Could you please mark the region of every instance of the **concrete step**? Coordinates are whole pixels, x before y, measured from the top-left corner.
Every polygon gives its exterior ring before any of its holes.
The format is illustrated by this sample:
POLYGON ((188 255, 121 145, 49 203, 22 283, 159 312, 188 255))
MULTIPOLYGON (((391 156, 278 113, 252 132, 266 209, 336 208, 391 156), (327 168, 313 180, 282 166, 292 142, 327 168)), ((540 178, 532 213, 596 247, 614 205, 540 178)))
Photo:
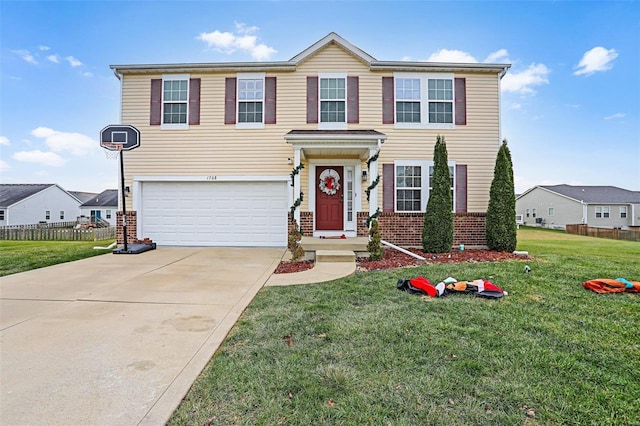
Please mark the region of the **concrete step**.
POLYGON ((350 250, 316 250, 315 257, 316 263, 327 262, 355 262, 355 253, 350 250))
POLYGON ((329 238, 325 239, 303 236, 301 243, 306 252, 312 252, 320 250, 348 250, 358 252, 367 251, 368 237, 362 237, 342 239, 329 238))

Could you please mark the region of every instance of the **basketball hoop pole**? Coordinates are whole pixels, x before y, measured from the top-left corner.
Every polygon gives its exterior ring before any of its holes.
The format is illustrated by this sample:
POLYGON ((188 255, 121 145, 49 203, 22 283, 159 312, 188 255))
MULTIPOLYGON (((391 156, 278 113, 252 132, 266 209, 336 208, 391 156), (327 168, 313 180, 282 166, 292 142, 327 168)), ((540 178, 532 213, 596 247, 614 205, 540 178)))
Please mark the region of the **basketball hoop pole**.
POLYGON ((123 225, 124 247, 125 253, 128 249, 127 240, 128 239, 127 232, 127 225, 126 204, 125 189, 124 166, 123 155, 124 151, 120 149, 120 168, 121 182, 122 204, 122 209, 123 213, 122 217, 123 225))

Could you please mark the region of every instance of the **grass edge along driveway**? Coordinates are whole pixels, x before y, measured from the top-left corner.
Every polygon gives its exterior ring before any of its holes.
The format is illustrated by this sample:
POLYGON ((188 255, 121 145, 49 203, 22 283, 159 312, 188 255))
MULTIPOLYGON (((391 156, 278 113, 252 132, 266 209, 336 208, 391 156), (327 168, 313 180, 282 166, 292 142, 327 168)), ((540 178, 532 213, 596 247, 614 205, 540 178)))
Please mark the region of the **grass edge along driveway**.
POLYGON ((20 241, 6 240, 0 241, 0 276, 3 276, 76 260, 78 260, 107 253, 111 253, 111 250, 94 250, 93 247, 105 247, 114 242, 114 238, 109 240, 95 241, 20 241))
POLYGON ((639 424, 640 406, 636 401, 640 391, 640 296, 632 294, 598 295, 582 288, 583 280, 600 277, 640 279, 640 243, 589 238, 542 230, 520 229, 518 250, 527 250, 536 260, 493 263, 442 264, 388 271, 368 272, 324 284, 262 288, 171 418, 170 424, 312 424, 316 425, 411 424, 639 424), (510 293, 496 302, 462 294, 426 300, 395 290, 396 280, 423 275, 434 283, 449 276, 464 279, 487 278, 510 293), (531 274, 524 274, 524 264, 531 266, 531 274))

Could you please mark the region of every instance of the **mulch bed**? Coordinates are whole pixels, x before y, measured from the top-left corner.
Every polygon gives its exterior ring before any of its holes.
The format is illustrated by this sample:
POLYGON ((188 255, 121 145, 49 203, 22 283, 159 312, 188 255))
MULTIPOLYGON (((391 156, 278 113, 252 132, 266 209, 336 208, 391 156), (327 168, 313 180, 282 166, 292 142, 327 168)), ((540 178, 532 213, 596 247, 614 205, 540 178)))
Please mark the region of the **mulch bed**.
MULTIPOLYGON (((361 258, 357 259, 357 270, 363 271, 385 270, 413 266, 417 266, 422 264, 476 262, 493 262, 507 260, 521 260, 529 258, 527 257, 505 252, 499 252, 487 250, 468 250, 461 251, 453 249, 450 253, 438 254, 423 253, 420 249, 407 249, 412 252, 426 258, 425 262, 396 250, 388 248, 384 249, 383 258, 377 261, 371 261, 366 258, 361 258)), ((282 261, 274 273, 278 274, 304 271, 313 267, 314 261, 303 261, 295 263, 282 261)))

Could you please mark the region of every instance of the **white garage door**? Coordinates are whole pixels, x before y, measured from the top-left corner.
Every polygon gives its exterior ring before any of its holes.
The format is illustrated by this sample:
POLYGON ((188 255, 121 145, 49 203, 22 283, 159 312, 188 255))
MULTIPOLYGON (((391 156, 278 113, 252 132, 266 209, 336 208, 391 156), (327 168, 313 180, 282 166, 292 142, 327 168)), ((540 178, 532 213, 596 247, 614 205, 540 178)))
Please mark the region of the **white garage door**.
POLYGON ((270 246, 285 247, 287 242, 287 220, 288 202, 286 182, 143 182, 141 186, 141 228, 138 233, 142 237, 149 237, 159 245, 210 246, 270 246))

